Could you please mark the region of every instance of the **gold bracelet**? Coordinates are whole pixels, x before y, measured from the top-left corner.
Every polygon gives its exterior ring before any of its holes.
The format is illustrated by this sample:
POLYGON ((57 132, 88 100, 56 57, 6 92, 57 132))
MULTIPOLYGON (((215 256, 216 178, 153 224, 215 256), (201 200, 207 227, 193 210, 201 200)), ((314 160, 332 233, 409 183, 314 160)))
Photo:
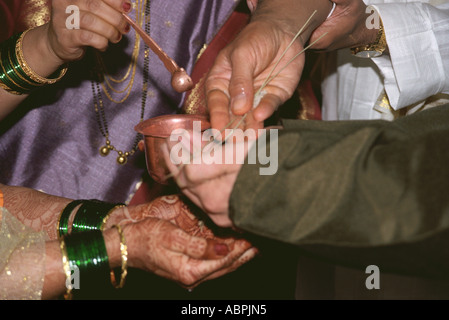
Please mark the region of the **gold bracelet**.
POLYGON ((2 82, 0 80, 0 88, 1 88, 11 94, 17 95, 21 95, 24 94, 13 90, 6 85, 2 82))
POLYGON ((116 209, 121 207, 125 207, 125 205, 121 204, 114 206, 107 214, 103 219, 102 224, 100 228, 101 231, 104 231, 104 228, 112 212, 116 209))
POLYGON ((48 79, 41 76, 36 73, 30 68, 25 59, 23 53, 22 43, 25 35, 32 29, 27 29, 29 30, 24 31, 18 40, 15 48, 18 62, 28 77, 39 84, 44 85, 53 84, 62 79, 66 73, 68 68, 66 67, 61 70, 59 76, 53 79, 48 79))
POLYGON ((67 290, 64 296, 65 300, 71 300, 73 296, 72 291, 73 287, 71 281, 71 273, 69 261, 65 244, 64 239, 65 238, 61 238, 60 241, 60 247, 62 256, 62 260, 64 272, 66 276, 66 283, 65 283, 67 290))
POLYGON ((115 274, 113 269, 110 273, 111 277, 111 282, 114 287, 118 289, 119 288, 123 288, 126 279, 127 273, 127 266, 128 254, 126 242, 123 232, 120 226, 121 225, 115 225, 112 227, 117 229, 120 236, 120 243, 121 261, 122 263, 121 268, 121 272, 120 283, 117 285, 115 274))

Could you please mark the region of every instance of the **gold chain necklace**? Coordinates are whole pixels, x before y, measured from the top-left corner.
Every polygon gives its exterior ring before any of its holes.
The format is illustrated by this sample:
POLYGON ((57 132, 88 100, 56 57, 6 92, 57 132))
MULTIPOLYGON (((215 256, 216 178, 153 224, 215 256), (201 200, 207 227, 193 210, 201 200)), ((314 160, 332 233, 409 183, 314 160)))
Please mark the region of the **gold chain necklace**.
MULTIPOLYGON (((101 58, 99 60, 99 65, 107 76, 104 76, 104 79, 101 83, 102 88, 107 98, 111 101, 118 104, 122 103, 127 100, 131 92, 133 87, 137 64, 140 48, 140 35, 136 33, 135 39, 134 46, 131 57, 131 62, 127 69, 125 75, 121 78, 115 78, 108 73, 106 67, 101 58), (130 74, 131 72, 131 77, 127 85, 124 89, 120 90, 114 88, 112 83, 120 84, 127 80, 130 74), (116 100, 112 97, 112 93, 109 92, 108 88, 113 92, 118 94, 122 93, 126 91, 126 95, 120 100, 116 100)), ((146 0, 143 2, 138 1, 135 3, 136 17, 136 21, 139 25, 143 25, 145 18, 145 14, 146 0)))
MULTIPOLYGON (((136 151, 140 140, 140 134, 137 133, 131 150, 127 151, 119 150, 111 143, 108 125, 106 117, 100 84, 98 81, 92 81, 91 83, 94 100, 94 106, 96 115, 96 119, 101 133, 105 139, 105 144, 99 150, 101 156, 108 156, 111 150, 117 152, 118 156, 116 161, 119 164, 123 165, 127 163, 128 157, 133 155, 136 151)), ((149 77, 149 49, 147 45, 145 45, 144 55, 143 82, 140 116, 140 122, 144 121, 144 114, 147 97, 147 92, 149 77)), ((145 21, 145 32, 150 33, 150 22, 146 22, 145 16, 149 17, 150 13, 150 1, 144 0, 141 17, 140 21, 145 21)), ((97 76, 101 78, 103 75, 104 70, 101 70, 101 62, 98 62, 100 70, 97 70, 97 76)), ((133 69, 132 81, 134 78, 135 70, 135 66, 134 64, 133 69)), ((131 89, 129 89, 127 94, 123 101, 129 96, 131 89)), ((136 33, 136 42, 139 42, 140 39, 136 33)), ((137 65, 138 50, 135 59, 137 65)), ((103 85, 103 88, 106 95, 108 94, 103 85)), ((97 58, 100 58, 98 54, 97 52, 97 58)), ((136 17, 141 16, 136 14, 136 17)), ((133 59, 134 57, 134 50, 133 51, 133 59)))

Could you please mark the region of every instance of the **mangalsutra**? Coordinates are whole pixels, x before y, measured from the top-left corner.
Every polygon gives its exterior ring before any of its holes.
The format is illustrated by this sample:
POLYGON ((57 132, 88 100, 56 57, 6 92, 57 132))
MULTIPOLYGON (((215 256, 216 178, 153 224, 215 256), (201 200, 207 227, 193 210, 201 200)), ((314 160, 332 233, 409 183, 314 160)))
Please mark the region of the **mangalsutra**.
MULTIPOLYGON (((111 143, 107 119, 106 116, 100 83, 97 81, 92 81, 91 84, 94 101, 94 105, 97 123, 101 133, 105 139, 105 144, 99 150, 100 155, 105 157, 109 155, 110 151, 114 151, 118 153, 117 163, 123 165, 127 163, 128 157, 133 155, 137 150, 140 139, 140 134, 137 133, 131 150, 127 151, 119 150, 111 143)), ((140 113, 140 122, 144 121, 144 114, 146 105, 149 76, 149 47, 145 44, 144 53, 143 82, 142 89, 142 95, 140 113)), ((118 83, 123 81, 127 78, 132 68, 132 79, 126 88, 128 91, 125 97, 118 101, 112 99, 102 83, 103 90, 111 102, 120 103, 127 99, 131 90, 134 77, 139 49, 140 45, 136 44, 135 45, 132 56, 132 62, 127 72, 123 78, 118 80, 111 80, 118 83)), ((144 0, 143 4, 142 12, 141 16, 138 9, 136 15, 139 21, 145 21, 145 17, 150 15, 150 1, 144 0)), ((101 80, 104 70, 101 70, 102 63, 101 58, 97 52, 98 65, 101 67, 97 75, 101 80)), ((150 22, 145 22, 145 30, 148 34, 150 31, 150 22)), ((138 34, 136 34, 136 43, 138 43, 140 39, 138 34)), ((140 1, 137 6, 139 8, 140 1)))

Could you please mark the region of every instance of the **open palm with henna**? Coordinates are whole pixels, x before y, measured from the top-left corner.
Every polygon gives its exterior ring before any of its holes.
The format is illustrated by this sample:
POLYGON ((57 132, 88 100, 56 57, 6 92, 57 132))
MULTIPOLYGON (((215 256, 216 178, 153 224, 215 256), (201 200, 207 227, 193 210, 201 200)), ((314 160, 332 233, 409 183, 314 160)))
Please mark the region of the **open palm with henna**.
POLYGON ((130 262, 130 266, 149 271, 177 282, 186 287, 194 287, 207 280, 213 279, 233 271, 253 258, 259 252, 248 241, 231 237, 219 238, 192 212, 192 208, 179 195, 161 196, 150 203, 120 209, 122 214, 116 214, 109 219, 108 224, 114 224, 119 221, 124 227, 125 234, 130 250, 130 256, 136 257, 130 262))

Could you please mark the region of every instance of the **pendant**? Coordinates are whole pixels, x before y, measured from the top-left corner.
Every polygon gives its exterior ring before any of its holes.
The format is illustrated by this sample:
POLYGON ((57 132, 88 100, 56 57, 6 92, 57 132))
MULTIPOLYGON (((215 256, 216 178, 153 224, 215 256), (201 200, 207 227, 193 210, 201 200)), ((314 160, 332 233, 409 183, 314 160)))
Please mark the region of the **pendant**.
POLYGON ((116 160, 118 164, 123 165, 127 163, 127 157, 129 154, 127 151, 125 154, 121 151, 118 152, 119 155, 116 160))
POLYGON ((99 151, 100 151, 100 155, 104 157, 108 155, 110 150, 111 149, 107 147, 109 146, 102 146, 99 151))

